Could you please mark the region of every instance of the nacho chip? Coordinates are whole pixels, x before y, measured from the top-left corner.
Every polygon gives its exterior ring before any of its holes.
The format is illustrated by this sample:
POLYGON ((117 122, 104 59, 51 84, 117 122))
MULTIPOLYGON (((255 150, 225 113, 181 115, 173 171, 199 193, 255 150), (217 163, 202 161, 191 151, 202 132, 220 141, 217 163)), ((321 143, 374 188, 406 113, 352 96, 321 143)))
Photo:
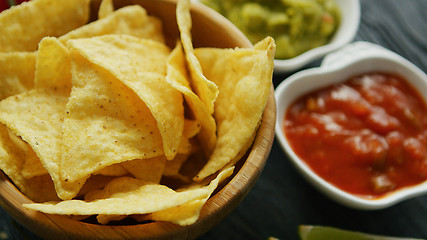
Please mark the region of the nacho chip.
POLYGON ((35 77, 34 82, 35 88, 52 88, 63 89, 67 92, 71 91, 71 60, 68 49, 55 37, 44 37, 39 44, 39 48, 37 52, 36 65, 35 77))
POLYGON ((137 94, 148 107, 156 120, 158 128, 163 140, 163 150, 167 159, 172 159, 177 153, 184 126, 184 113, 183 98, 180 92, 173 88, 169 84, 165 79, 166 73, 166 60, 169 53, 169 48, 165 45, 151 40, 139 39, 135 37, 124 35, 107 35, 88 39, 69 40, 68 45, 77 50, 90 61, 106 69, 137 94))
POLYGON ((200 61, 206 76, 218 85, 220 92, 215 104, 215 118, 218 125, 218 139, 217 144, 205 167, 201 170, 196 178, 198 180, 202 179, 214 173, 222 168, 239 154, 241 150, 248 145, 258 126, 271 89, 271 83, 273 71, 273 64, 275 49, 274 39, 268 37, 251 49, 218 49, 206 48, 196 49, 195 53, 200 61))
POLYGON ((181 44, 178 43, 169 56, 167 63, 167 74, 166 79, 172 86, 183 94, 186 102, 188 105, 195 120, 200 123, 200 133, 196 136, 199 139, 206 156, 208 156, 213 149, 216 143, 216 125, 215 120, 201 100, 192 90, 188 79, 189 77, 186 69, 185 56, 181 44))
POLYGON ((105 18, 105 17, 113 12, 114 12, 114 8, 113 1, 111 0, 102 0, 102 1, 99 7, 98 14, 98 19, 100 19, 105 18))
POLYGON ((129 173, 128 172, 128 171, 119 164, 115 164, 108 166, 93 173, 95 175, 113 176, 123 176, 129 173))
POLYGON ((41 39, 46 36, 51 36, 58 37, 87 23, 89 16, 89 0, 33 0, 16 6, 4 11, 0 15, 0 52, 27 51, 35 51, 41 39))
MULTIPOLYGON (((158 221, 167 221, 175 223, 179 225, 184 226, 192 224, 197 221, 199 217, 201 209, 221 181, 230 176, 233 172, 234 167, 230 167, 221 171, 217 177, 207 186, 210 193, 204 197, 190 201, 186 203, 181 205, 156 212, 147 215, 147 219, 158 221)), ((196 190, 204 187, 200 186, 193 186, 193 188, 183 189, 182 192, 196 190)))
POLYGON ((91 175, 86 181, 83 186, 80 190, 76 197, 81 197, 86 195, 87 193, 102 189, 111 181, 117 177, 115 176, 95 175, 96 174, 92 175, 91 175))
POLYGON ((21 171, 22 176, 27 179, 37 176, 48 174, 47 170, 45 169, 37 156, 29 144, 24 141, 19 137, 17 136, 8 129, 9 137, 10 140, 13 144, 22 154, 21 154, 23 159, 25 159, 24 164, 21 171))
POLYGON ((26 155, 25 162, 23 167, 22 172, 21 172, 24 178, 29 179, 34 177, 43 175, 48 174, 47 170, 44 168, 40 160, 33 150, 29 145, 25 150, 26 155))
POLYGON ((59 200, 57 196, 51 179, 48 174, 38 177, 27 179, 22 175, 22 170, 26 160, 26 151, 15 143, 18 141, 24 142, 17 138, 13 140, 7 128, 2 124, 0 124, 0 168, 13 182, 18 189, 35 202, 41 202, 59 200))
POLYGON ((50 89, 40 88, 7 98, 0 102, 0 121, 8 127, 14 133, 19 136, 31 146, 52 178, 58 195, 62 199, 70 199, 76 195, 83 184, 84 180, 73 183, 68 183, 59 179, 59 165, 62 147, 62 127, 65 116, 65 105, 69 99, 64 93, 50 89))
POLYGON ((63 129, 64 134, 63 139, 64 143, 60 168, 62 178, 70 182, 74 182, 110 165, 135 159, 142 159, 160 156, 162 152, 162 139, 157 127, 157 123, 148 108, 135 93, 106 70, 90 62, 76 51, 72 49, 72 78, 73 88, 66 108, 67 112, 63 129))
POLYGON ((36 60, 35 53, 31 52, 14 52, 10 53, 0 53, 0 100, 13 95, 19 94, 23 92, 28 91, 34 88, 34 76, 36 60))
POLYGON ((164 156, 157 157, 146 159, 137 159, 121 163, 122 166, 135 177, 141 180, 148 181, 146 182, 160 183, 165 166, 167 161, 164 156))
POLYGON ((205 105, 209 114, 212 114, 214 111, 214 103, 219 93, 218 88, 215 83, 209 80, 203 75, 202 68, 199 62, 194 53, 191 34, 192 22, 190 11, 190 0, 182 0, 177 2, 177 6, 176 11, 178 27, 179 27, 182 46, 183 46, 191 78, 191 86, 197 95, 205 105))
POLYGON ((86 201, 78 200, 68 200, 60 202, 50 202, 38 204, 24 204, 25 208, 52 214, 79 215, 92 215, 96 214, 115 215, 124 215, 154 213, 159 212, 151 217, 161 220, 166 218, 171 221, 176 221, 177 224, 190 224, 196 220, 201 208, 197 209, 189 208, 197 217, 191 217, 185 212, 176 211, 175 207, 190 203, 196 200, 206 201, 217 187, 219 183, 232 174, 234 168, 229 168, 220 173, 209 185, 190 188, 179 191, 175 191, 165 186, 146 182, 135 178, 125 177, 118 178, 112 181, 102 190, 93 192, 87 195, 86 201), (170 209, 175 213, 171 214, 160 211, 170 209), (184 215, 187 221, 182 220, 184 215))
MULTIPOLYGON (((174 159, 167 162, 163 173, 164 176, 180 178, 184 178, 179 172, 184 162, 188 159, 188 155, 186 154, 178 154, 174 159)), ((182 179, 185 180, 189 180, 187 179, 182 179)))
POLYGON ((109 14, 103 18, 83 26, 68 33, 60 37, 59 40, 64 44, 71 39, 86 38, 110 34, 125 34, 134 36, 140 38, 149 39, 161 42, 165 42, 163 34, 161 22, 155 17, 148 16, 145 9, 138 5, 133 5, 121 8, 109 14))

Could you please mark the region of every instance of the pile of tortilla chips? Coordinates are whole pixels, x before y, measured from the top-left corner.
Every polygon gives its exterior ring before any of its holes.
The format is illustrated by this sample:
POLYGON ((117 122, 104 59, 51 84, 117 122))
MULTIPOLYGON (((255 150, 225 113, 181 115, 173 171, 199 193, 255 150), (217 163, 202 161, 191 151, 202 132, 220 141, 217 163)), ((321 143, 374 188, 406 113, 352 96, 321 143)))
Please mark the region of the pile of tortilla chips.
POLYGON ((102 0, 97 20, 89 22, 89 0, 33 0, 0 13, 0 168, 24 194, 36 203, 25 204, 26 208, 52 214, 75 215, 84 218, 95 214, 99 223, 106 224, 129 216, 139 221, 168 221, 182 225, 193 224, 197 219, 203 205, 221 182, 232 174, 235 165, 252 143, 270 92, 275 48, 273 39, 268 37, 250 49, 237 49, 193 48, 191 34, 190 0, 180 0, 177 5, 177 19, 181 38, 172 49, 166 45, 160 20, 150 15, 139 5, 128 6, 115 10, 111 0, 102 0))

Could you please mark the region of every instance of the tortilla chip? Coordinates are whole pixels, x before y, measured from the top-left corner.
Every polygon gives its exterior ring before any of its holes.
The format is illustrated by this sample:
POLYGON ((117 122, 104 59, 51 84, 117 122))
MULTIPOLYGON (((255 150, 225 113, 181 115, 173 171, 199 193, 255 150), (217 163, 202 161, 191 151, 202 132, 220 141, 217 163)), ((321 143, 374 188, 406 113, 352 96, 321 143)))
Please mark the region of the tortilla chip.
POLYGON ((115 11, 103 18, 83 26, 68 33, 60 37, 59 40, 65 44, 69 39, 87 38, 109 34, 123 34, 132 35, 139 38, 149 39, 161 42, 165 42, 162 30, 162 26, 160 20, 154 17, 148 16, 146 10, 138 5, 133 5, 131 6, 126 6, 115 11))
POLYGON ((47 170, 45 169, 37 156, 29 144, 24 141, 19 137, 17 136, 8 129, 9 137, 10 140, 15 147, 22 153, 21 156, 25 161, 21 171, 22 176, 27 179, 37 176, 48 174, 47 170))
POLYGON ((22 3, 0 13, 0 52, 27 51, 36 51, 38 44, 43 37, 48 36, 58 37, 87 23, 89 16, 89 0, 34 0, 22 3))
POLYGON ((188 155, 186 154, 178 154, 174 159, 167 162, 163 173, 164 176, 175 177, 179 178, 183 177, 179 174, 180 169, 184 162, 188 159, 188 155))
POLYGON ((190 224, 197 219, 200 209, 196 210, 189 208, 197 217, 193 218, 188 216, 188 214, 176 212, 174 208, 197 200, 206 201, 217 187, 219 183, 232 174, 234 168, 230 168, 225 170, 207 186, 200 186, 179 191, 175 191, 165 186, 146 182, 135 178, 125 177, 118 178, 112 181, 102 190, 93 192, 87 195, 86 201, 78 200, 68 200, 60 202, 53 202, 28 204, 24 204, 25 208, 52 214, 79 215, 92 215, 96 214, 115 215, 127 215, 152 213, 159 212, 151 218, 161 219, 166 218, 171 220, 178 219, 176 223, 190 224), (177 215, 172 215, 160 211, 172 209, 177 215), (181 221, 183 214, 188 221, 181 221))
POLYGON ((113 176, 123 176, 129 173, 128 172, 128 171, 119 164, 114 164, 104 168, 93 173, 95 175, 113 176))
POLYGON ((41 88, 10 97, 0 102, 0 121, 8 127, 14 133, 19 136, 31 146, 52 178, 58 195, 62 199, 69 199, 75 196, 85 181, 70 183, 62 181, 59 177, 59 165, 62 147, 62 127, 65 114, 65 105, 69 99, 63 93, 52 89, 47 89, 41 88))
POLYGON ((25 195, 35 202, 42 202, 56 200, 60 200, 57 196, 51 179, 48 174, 38 177, 27 179, 22 175, 22 170, 26 160, 26 150, 15 144, 17 139, 13 140, 6 127, 2 124, 0 124, 0 168, 13 182, 16 187, 25 195))
POLYGON ((200 123, 200 132, 197 136, 204 151, 207 157, 213 149, 216 143, 216 125, 215 120, 201 100, 192 90, 190 85, 188 73, 187 73, 184 53, 181 44, 178 43, 169 56, 167 63, 167 74, 166 79, 172 86, 183 94, 186 102, 191 110, 191 114, 194 115, 195 120, 200 123))
MULTIPOLYGON (((218 175, 208 186, 210 193, 203 197, 198 199, 193 200, 181 205, 153 213, 148 215, 147 218, 152 220, 159 221, 166 221, 175 223, 179 225, 184 226, 192 224, 197 221, 199 217, 201 209, 221 181, 230 176, 233 172, 234 167, 229 168, 225 169, 221 172, 218 175)), ((195 186, 197 187, 182 190, 183 192, 188 191, 192 191, 197 189, 202 186, 195 186)))
POLYGON ((69 92, 71 91, 71 60, 68 49, 55 37, 44 37, 39 44, 39 48, 37 52, 36 65, 35 77, 34 82, 35 88, 51 88, 64 89, 64 91, 69 92))
POLYGON ((163 156, 156 157, 147 159, 137 159, 121 163, 122 166, 135 177, 141 180, 148 181, 146 182, 160 183, 166 163, 166 158, 163 156))
POLYGON ((36 60, 35 53, 31 52, 13 52, 11 53, 0 53, 0 100, 10 96, 22 93, 30 90, 34 88, 34 76, 36 60))
POLYGON ((58 195, 61 199, 67 199, 74 197, 82 186, 84 181, 71 184, 61 181, 59 177, 59 163, 62 147, 62 126, 65 115, 65 104, 69 99, 61 93, 51 89, 34 89, 34 90, 10 97, 0 102, 0 121, 11 129, 17 135, 27 142, 33 149, 46 169, 53 179, 58 195))
POLYGON ((240 151, 248 144, 259 125, 271 88, 271 83, 273 71, 273 64, 275 49, 274 39, 268 37, 251 49, 218 49, 206 48, 196 49, 195 53, 200 61, 206 76, 218 85, 220 92, 215 104, 215 118, 218 125, 218 139, 217 144, 205 167, 199 173, 196 178, 198 180, 202 179, 214 173, 222 168, 239 154, 240 151), (260 49, 263 45, 265 49, 260 49))
POLYGON ((47 170, 44 168, 40 160, 36 154, 30 146, 27 146, 26 151, 25 149, 26 155, 25 162, 21 174, 27 179, 29 179, 34 177, 43 175, 48 174, 47 170))
POLYGON ((186 119, 184 121, 184 130, 183 134, 184 136, 185 137, 189 139, 195 136, 200 132, 201 126, 199 121, 198 120, 194 120, 186 119))
POLYGON ((166 73, 166 60, 170 50, 166 45, 151 40, 139 39, 135 37, 124 35, 107 35, 88 39, 69 40, 68 45, 78 51, 90 61, 106 69, 137 94, 149 108, 156 120, 158 128, 163 140, 163 150, 167 159, 172 159, 177 153, 184 126, 184 110, 182 94, 171 86, 165 79, 166 73))
POLYGON ((180 32, 181 42, 183 46, 186 57, 188 67, 190 72, 191 80, 191 85, 194 91, 199 97, 206 107, 209 114, 212 114, 214 111, 214 103, 219 93, 218 88, 215 83, 209 80, 203 75, 202 68, 197 58, 194 53, 191 34, 192 22, 190 11, 190 0, 183 0, 177 2, 176 14, 177 16, 177 21, 180 32))
POLYGON ((115 176, 95 175, 91 175, 86 181, 83 186, 80 190, 76 197, 81 197, 86 195, 87 193, 92 192, 96 190, 100 190, 104 188, 110 181, 116 178, 115 176))
POLYGON ((98 19, 100 19, 104 18, 110 14, 114 12, 114 8, 113 1, 111 0, 102 0, 102 1, 99 7, 98 14, 98 19))
POLYGON ((110 165, 135 159, 144 159, 162 155, 162 138, 156 126, 156 121, 147 107, 135 93, 116 78, 109 72, 90 62, 76 51, 72 49, 72 78, 73 88, 71 92, 69 101, 66 107, 67 112, 63 129, 64 134, 63 139, 64 143, 61 164, 61 175, 64 180, 74 182, 110 165))

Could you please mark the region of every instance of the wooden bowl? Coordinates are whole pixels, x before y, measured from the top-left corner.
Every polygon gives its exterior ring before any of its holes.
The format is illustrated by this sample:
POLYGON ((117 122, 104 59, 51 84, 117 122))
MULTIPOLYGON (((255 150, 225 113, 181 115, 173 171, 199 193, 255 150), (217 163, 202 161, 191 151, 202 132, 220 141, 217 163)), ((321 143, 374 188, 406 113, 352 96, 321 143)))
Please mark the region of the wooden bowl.
MULTIPOLYGON (((22 207, 22 203, 32 203, 29 199, 20 192, 10 181, 4 173, 0 171, 0 205, 18 222, 39 236, 45 239, 171 239, 194 239, 209 230, 226 216, 242 201, 254 184, 264 167, 273 143, 275 130, 276 110, 274 95, 272 86, 266 108, 263 114, 262 121, 253 144, 246 154, 240 161, 234 174, 227 183, 208 200, 202 209, 199 220, 194 224, 183 227, 168 222, 158 222, 130 225, 102 225, 83 222, 56 215, 51 215, 29 210, 22 207)), ((193 24, 192 33, 195 47, 204 47, 208 46, 224 48, 229 47, 252 47, 250 41, 230 22, 214 11, 198 3, 193 3, 191 9, 193 24)), ((154 15, 163 20, 164 30, 170 45, 174 45, 179 35, 175 16, 176 1, 170 0, 125 0, 115 2, 116 7, 133 4, 141 4, 150 15, 154 15)), ((91 6, 95 12, 100 1, 94 1, 91 6)))

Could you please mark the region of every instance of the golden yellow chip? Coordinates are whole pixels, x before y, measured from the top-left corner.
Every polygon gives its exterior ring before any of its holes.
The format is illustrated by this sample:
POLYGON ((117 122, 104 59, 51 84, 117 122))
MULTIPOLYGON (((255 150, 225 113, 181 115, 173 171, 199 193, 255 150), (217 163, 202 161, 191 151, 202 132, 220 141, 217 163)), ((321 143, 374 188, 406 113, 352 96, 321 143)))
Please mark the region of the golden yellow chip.
POLYGON ((190 0, 182 0, 177 2, 176 14, 177 16, 177 21, 180 32, 181 42, 185 52, 188 67, 190 72, 191 80, 191 85, 193 90, 205 105, 209 114, 212 114, 214 111, 214 103, 218 95, 218 88, 216 84, 206 78, 203 73, 202 69, 198 60, 194 54, 194 52, 191 35, 192 21, 190 13, 190 0))
POLYGON ((34 177, 43 175, 48 174, 47 170, 45 169, 37 156, 29 144, 24 141, 19 137, 17 136, 8 129, 7 129, 9 134, 9 138, 12 143, 20 153, 20 157, 25 160, 21 170, 21 173, 24 178, 29 179, 34 177))
POLYGON ((160 21, 154 17, 148 16, 145 9, 138 5, 134 5, 121 8, 107 15, 103 18, 83 26, 68 33, 60 37, 59 40, 64 44, 71 39, 86 38, 110 34, 126 34, 141 38, 155 40, 155 41, 164 42, 164 37, 162 31, 162 26, 160 21))
POLYGON ((47 170, 44 168, 40 160, 33 150, 29 145, 25 150, 26 154, 25 162, 22 171, 22 175, 27 179, 29 179, 33 177, 48 174, 47 170))
POLYGON ((146 182, 135 178, 125 177, 117 178, 113 180, 102 190, 95 191, 87 194, 85 201, 79 200, 69 200, 58 202, 35 203, 31 204, 24 204, 25 208, 52 214, 81 215, 92 215, 96 214, 109 215, 127 215, 136 214, 157 213, 151 218, 159 220, 165 219, 179 224, 186 225, 193 223, 198 217, 201 206, 199 205, 187 208, 196 216, 190 216, 185 212, 176 211, 176 207, 191 203, 196 200, 206 201, 217 187, 219 183, 232 174, 234 167, 226 169, 222 172, 207 186, 201 186, 175 191, 165 186, 146 182), (166 212, 169 208, 173 213, 166 212))
POLYGON ((163 173, 164 176, 180 178, 183 180, 187 181, 190 179, 184 179, 184 178, 179 172, 181 168, 181 167, 188 158, 189 155, 187 154, 178 154, 174 159, 167 162, 163 173))
POLYGON ((90 62, 74 50, 71 51, 72 59, 72 77, 73 89, 66 107, 67 112, 64 123, 63 132, 63 139, 64 143, 61 162, 61 176, 64 181, 74 182, 86 177, 99 170, 113 164, 135 159, 144 159, 162 155, 162 139, 157 127, 156 121, 147 107, 134 92, 106 70, 90 62))
POLYGON ((58 37, 87 23, 89 16, 89 0, 32 0, 32 1, 22 4, 13 7, 0 13, 0 52, 25 51, 36 51, 38 44, 43 37, 48 36, 58 37))
POLYGON ((98 175, 93 174, 87 179, 83 186, 80 190, 76 197, 81 197, 86 195, 87 193, 102 189, 111 181, 116 178, 116 176, 112 176, 98 175))
POLYGON ((68 50, 57 38, 51 37, 46 37, 41 40, 37 53, 35 77, 34 82, 35 88, 51 88, 64 89, 64 91, 69 92, 71 89, 71 58, 68 50))
POLYGON ((34 76, 36 60, 35 53, 31 52, 13 52, 11 53, 0 53, 0 100, 10 96, 14 95, 30 90, 34 88, 34 76))
POLYGON ((59 176, 59 165, 61 157, 62 145, 62 131, 63 121, 65 117, 65 108, 68 98, 61 92, 56 91, 52 89, 41 88, 36 89, 5 99, 0 102, 0 121, 8 127, 14 133, 19 136, 30 145, 52 178, 58 195, 62 199, 70 199, 77 194, 84 182, 84 180, 72 183, 62 181, 59 176))
POLYGON ((225 169, 219 173, 217 177, 206 187, 200 186, 194 186, 190 188, 180 190, 180 192, 194 191, 198 189, 208 188, 208 193, 203 197, 193 200, 181 205, 152 213, 147 218, 152 220, 161 221, 167 221, 175 223, 179 225, 184 226, 192 224, 197 221, 199 217, 201 208, 205 203, 219 184, 221 182, 226 178, 228 178, 233 173, 234 167, 230 167, 225 169))
POLYGON ((22 170, 26 160, 26 153, 24 149, 15 144, 17 140, 13 140, 6 127, 2 124, 0 124, 0 168, 14 183, 16 187, 35 202, 42 202, 54 200, 59 200, 56 194, 52 181, 48 175, 27 179, 22 175, 22 170))
POLYGON ((129 173, 128 172, 128 171, 119 164, 115 164, 108 166, 93 173, 95 175, 113 176, 123 176, 129 173))
POLYGON ((39 159, 29 144, 24 141, 19 137, 17 136, 8 129, 9 134, 9 138, 10 140, 22 154, 21 154, 23 159, 25 159, 24 164, 22 167, 21 173, 24 178, 29 179, 33 177, 48 174, 47 170, 43 167, 39 159))
POLYGON ((273 64, 275 49, 274 39, 268 37, 251 49, 220 49, 206 48, 196 49, 195 53, 200 61, 205 75, 219 86, 220 92, 215 104, 215 118, 218 125, 218 139, 217 144, 205 167, 201 170, 196 178, 200 180, 214 173, 222 168, 236 157, 242 149, 250 143, 262 117, 262 114, 268 99, 271 88, 271 83, 273 71, 273 64))
POLYGON ((98 19, 101 19, 105 17, 113 12, 114 12, 114 8, 113 1, 111 0, 102 0, 102 1, 99 7, 98 14, 98 19))
POLYGON ((130 217, 140 221, 167 221, 184 226, 196 223, 203 206, 222 181, 232 175, 234 166, 250 147, 256 135, 271 87, 275 47, 273 39, 268 37, 249 49, 220 49, 208 48, 194 49, 191 34, 190 0, 177 1, 176 15, 180 39, 173 50, 166 46, 161 23, 156 17, 148 16, 146 10, 139 5, 125 6, 115 10, 113 0, 99 0, 98 19, 87 24, 89 0, 65 1, 33 0, 0 14, 0 100, 0 168, 20 190, 34 201, 43 203, 24 204, 25 208, 51 214, 69 215, 71 219, 78 220, 95 215, 100 225, 130 217), (30 25, 23 17, 37 17, 30 25), (18 18, 15 31, 9 24, 18 18), (18 41, 5 48, 2 43, 18 41), (29 53, 8 51, 35 51, 29 53), (19 31, 17 36, 8 35, 19 31), (27 37, 22 34, 31 31, 27 37))
POLYGON ((197 136, 206 155, 208 156, 213 149, 216 143, 216 125, 215 120, 201 100, 192 90, 190 85, 189 78, 186 68, 185 58, 181 44, 178 43, 169 56, 167 63, 167 73, 166 80, 175 88, 182 93, 191 111, 191 113, 200 124, 200 131, 197 136))
POLYGON ((105 35, 88 39, 69 40, 68 45, 78 51, 90 61, 102 67, 107 70, 137 94, 148 107, 156 120, 158 128, 163 140, 163 150, 167 159, 173 159, 177 153, 184 126, 184 110, 182 94, 171 86, 165 79, 166 73, 166 61, 170 51, 168 47, 161 43, 149 40, 141 39, 132 36, 124 35, 105 35))
POLYGON ((135 177, 141 180, 154 183, 160 183, 167 160, 163 155, 158 157, 151 158, 145 159, 137 159, 121 163, 122 166, 135 177))

